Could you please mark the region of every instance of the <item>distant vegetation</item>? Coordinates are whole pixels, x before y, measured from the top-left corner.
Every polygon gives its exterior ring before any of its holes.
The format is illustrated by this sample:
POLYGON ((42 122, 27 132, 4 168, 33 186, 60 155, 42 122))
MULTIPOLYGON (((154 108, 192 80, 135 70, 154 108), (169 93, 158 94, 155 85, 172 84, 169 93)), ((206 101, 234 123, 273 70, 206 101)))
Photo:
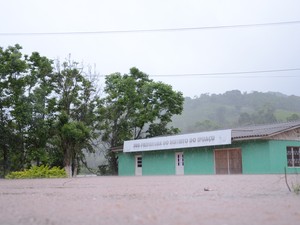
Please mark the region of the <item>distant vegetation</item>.
POLYGON ((300 97, 292 95, 291 97, 280 93, 271 92, 265 93, 260 92, 242 93, 238 90, 233 90, 222 94, 202 94, 198 97, 193 98, 187 97, 185 98, 184 109, 182 115, 173 117, 173 121, 172 126, 177 127, 184 133, 213 130, 218 129, 223 129, 256 124, 260 124, 291 121, 300 119, 300 97))

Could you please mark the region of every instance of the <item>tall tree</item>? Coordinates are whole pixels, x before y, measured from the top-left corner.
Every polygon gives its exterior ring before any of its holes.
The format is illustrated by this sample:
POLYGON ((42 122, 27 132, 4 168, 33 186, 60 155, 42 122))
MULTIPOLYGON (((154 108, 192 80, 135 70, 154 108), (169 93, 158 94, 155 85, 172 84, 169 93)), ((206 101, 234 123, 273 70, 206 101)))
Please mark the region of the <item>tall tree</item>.
POLYGON ((55 74, 55 90, 57 101, 56 103, 58 119, 56 123, 54 138, 52 140, 52 146, 63 155, 63 161, 65 169, 69 177, 76 176, 80 160, 83 160, 84 156, 83 151, 93 151, 91 141, 97 137, 97 129, 95 121, 96 115, 96 109, 98 98, 95 94, 95 89, 92 84, 83 74, 77 63, 70 60, 61 64, 63 65, 58 64, 56 73, 55 74))
MULTIPOLYGON (((160 82, 156 82, 149 78, 149 76, 136 68, 131 68, 129 74, 114 73, 106 77, 105 90, 107 97, 103 99, 103 106, 101 109, 101 118, 103 134, 101 139, 107 143, 109 147, 115 147, 123 144, 124 140, 136 139, 167 134, 171 134, 179 132, 177 128, 168 127, 168 123, 172 121, 172 116, 176 114, 181 114, 183 107, 183 103, 184 99, 181 92, 174 91, 171 86, 160 82)), ((111 173, 117 173, 117 160, 115 154, 108 150, 107 157, 111 173)))
POLYGON ((27 63, 20 51, 22 46, 17 45, 6 48, 6 50, 0 47, 0 66, 1 82, 0 97, 1 129, 3 133, 3 137, 1 134, 1 149, 5 174, 7 169, 8 162, 13 169, 21 169, 25 162, 26 152, 25 148, 26 138, 26 132, 29 116, 29 108, 28 99, 25 93, 26 93, 27 63))
POLYGON ((53 123, 55 118, 53 108, 53 104, 54 99, 50 96, 53 95, 53 87, 52 83, 53 75, 53 68, 52 66, 53 62, 45 57, 40 56, 40 53, 35 52, 28 58, 28 63, 30 72, 30 76, 28 78, 28 90, 27 90, 31 105, 31 120, 29 125, 28 134, 28 140, 27 147, 29 151, 29 159, 31 162, 35 161, 37 165, 42 164, 49 164, 49 155, 46 149, 47 145, 47 141, 51 136, 51 130, 53 127, 53 123))
POLYGON ((44 57, 42 57, 37 53, 32 53, 31 57, 21 54, 21 45, 15 45, 6 49, 0 48, 0 73, 1 77, 0 88, 0 128, 2 134, 0 140, 0 155, 3 166, 4 175, 9 170, 19 170, 31 164, 32 160, 38 160, 41 154, 45 154, 46 138, 41 139, 48 130, 43 126, 46 114, 44 104, 42 108, 41 102, 45 102, 46 97, 50 94, 51 91, 47 91, 49 86, 48 81, 52 71, 51 61, 44 57))

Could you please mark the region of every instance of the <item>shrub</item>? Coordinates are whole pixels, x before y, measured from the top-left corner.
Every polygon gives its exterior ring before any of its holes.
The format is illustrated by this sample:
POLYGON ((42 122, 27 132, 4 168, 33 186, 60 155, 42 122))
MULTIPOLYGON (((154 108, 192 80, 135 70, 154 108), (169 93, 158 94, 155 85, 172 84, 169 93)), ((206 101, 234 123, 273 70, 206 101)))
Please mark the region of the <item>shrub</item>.
POLYGON ((300 194, 300 184, 296 183, 298 184, 293 184, 292 182, 292 188, 294 193, 298 195, 300 194))
POLYGON ((104 175, 109 175, 108 166, 109 165, 99 165, 98 168, 97 174, 104 175))
POLYGON ((7 179, 19 179, 38 178, 66 178, 67 176, 65 170, 58 167, 53 167, 51 168, 48 166, 41 165, 43 166, 34 166, 29 169, 25 169, 24 171, 18 171, 12 172, 5 177, 7 179))

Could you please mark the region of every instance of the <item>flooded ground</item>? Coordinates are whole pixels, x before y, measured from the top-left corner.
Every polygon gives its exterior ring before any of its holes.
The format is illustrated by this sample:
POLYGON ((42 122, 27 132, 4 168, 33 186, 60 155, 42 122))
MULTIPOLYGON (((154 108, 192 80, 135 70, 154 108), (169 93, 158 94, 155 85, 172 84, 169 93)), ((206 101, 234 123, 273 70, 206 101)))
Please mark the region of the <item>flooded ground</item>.
MULTIPOLYGON (((214 175, 210 176, 156 176, 134 177, 88 177, 69 179, 44 179, 22 180, 0 180, 0 224, 11 225, 29 225, 36 224, 41 225, 46 224, 53 225, 60 224, 64 225, 89 224, 131 224, 150 224, 214 224, 227 225, 234 224, 239 225, 246 224, 298 224, 300 220, 300 196, 288 191, 283 175, 214 175)), ((287 179, 300 182, 300 178, 289 176, 287 179)))

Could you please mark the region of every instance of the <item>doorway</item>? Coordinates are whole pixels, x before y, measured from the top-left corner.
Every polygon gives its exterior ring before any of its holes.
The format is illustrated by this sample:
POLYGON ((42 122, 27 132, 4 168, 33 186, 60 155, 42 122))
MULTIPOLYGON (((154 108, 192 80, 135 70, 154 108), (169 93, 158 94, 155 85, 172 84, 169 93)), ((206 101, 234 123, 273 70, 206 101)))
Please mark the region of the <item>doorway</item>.
POLYGON ((241 149, 236 148, 238 149, 229 149, 215 150, 215 170, 216 174, 241 174, 242 172, 242 158, 241 149))
POLYGON ((184 156, 183 152, 176 152, 175 155, 175 163, 176 171, 176 175, 184 175, 184 156))
POLYGON ((141 176, 142 174, 142 155, 136 155, 135 158, 135 175, 137 176, 141 176))

